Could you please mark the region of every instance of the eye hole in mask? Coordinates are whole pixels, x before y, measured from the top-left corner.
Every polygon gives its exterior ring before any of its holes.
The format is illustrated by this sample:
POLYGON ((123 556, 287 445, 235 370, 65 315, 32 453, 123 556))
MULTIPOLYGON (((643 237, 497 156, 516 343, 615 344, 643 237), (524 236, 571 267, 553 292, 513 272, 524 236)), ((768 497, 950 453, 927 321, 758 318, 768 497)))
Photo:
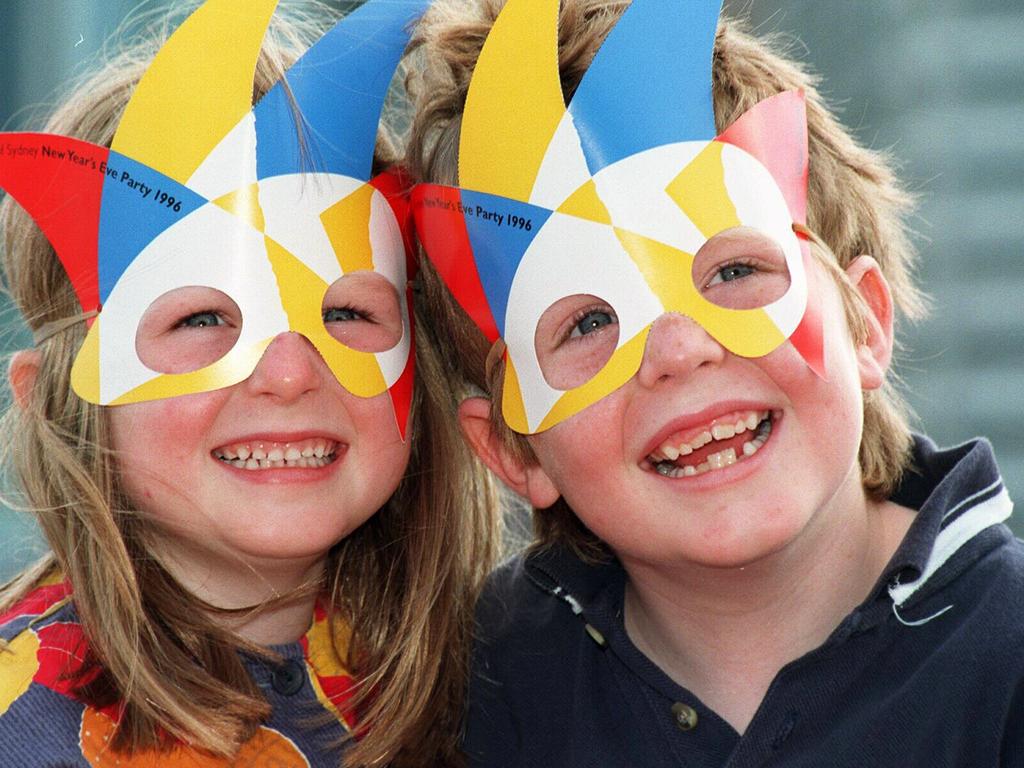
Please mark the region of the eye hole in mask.
POLYGON ((599 373, 611 357, 618 345, 619 325, 615 311, 607 301, 589 294, 578 294, 559 299, 544 312, 538 322, 535 334, 535 347, 542 374, 550 387, 564 391, 583 385, 599 373))
POLYGON ((191 373, 213 364, 229 353, 239 338, 242 328, 242 317, 238 305, 222 291, 207 286, 185 286, 166 292, 156 299, 145 311, 139 324, 135 339, 136 351, 141 362, 155 372, 167 374, 191 373))
POLYGON ((403 323, 400 300, 394 285, 381 274, 369 271, 358 271, 344 275, 328 287, 322 302, 322 317, 328 334, 345 346, 360 352, 377 353, 388 351, 397 345, 403 336, 403 323))
POLYGON ((706 242, 694 257, 692 268, 693 285, 708 302, 725 309, 744 310, 763 308, 782 298, 790 288, 790 276, 785 254, 779 244, 767 234, 750 227, 737 227, 720 232, 706 242))
MULTIPOLYGON (((790 275, 785 255, 780 245, 768 235, 752 227, 736 227, 721 232, 705 242, 693 259, 690 277, 693 287, 702 299, 722 309, 739 311, 763 308, 782 298, 790 288, 790 275)), ((620 340, 619 314, 611 302, 592 294, 576 294, 559 299, 544 311, 537 324, 534 339, 536 355, 544 380, 554 389, 566 391, 583 386, 599 374, 618 349, 620 340)), ((663 311, 694 315, 699 323, 698 307, 670 306, 663 311)), ((688 279, 681 264, 676 279, 684 281, 688 279)))

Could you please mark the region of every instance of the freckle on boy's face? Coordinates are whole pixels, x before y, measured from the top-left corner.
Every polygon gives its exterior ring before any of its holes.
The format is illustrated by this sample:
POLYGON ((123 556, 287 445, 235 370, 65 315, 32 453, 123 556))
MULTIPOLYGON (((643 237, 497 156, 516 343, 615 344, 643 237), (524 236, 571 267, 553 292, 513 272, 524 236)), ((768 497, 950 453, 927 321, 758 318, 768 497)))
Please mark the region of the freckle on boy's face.
POLYGON ((828 507, 862 495, 857 459, 863 414, 860 373, 838 292, 819 268, 810 276, 821 293, 828 381, 816 376, 789 342, 762 358, 746 359, 727 352, 693 321, 679 315, 662 315, 651 330, 640 371, 624 387, 553 428, 529 439, 541 466, 582 521, 624 560, 668 568, 691 564, 732 568, 753 563, 828 525, 828 507), (756 425, 730 437, 738 422, 749 420, 756 425), (687 454, 669 462, 674 449, 687 454), (736 452, 738 460, 730 464, 729 450, 736 452))

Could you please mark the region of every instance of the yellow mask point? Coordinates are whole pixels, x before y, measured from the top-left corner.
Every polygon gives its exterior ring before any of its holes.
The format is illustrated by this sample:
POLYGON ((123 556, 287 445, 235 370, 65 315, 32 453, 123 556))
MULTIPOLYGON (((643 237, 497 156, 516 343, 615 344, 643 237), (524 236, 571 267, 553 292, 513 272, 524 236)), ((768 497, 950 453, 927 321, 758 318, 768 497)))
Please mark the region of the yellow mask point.
POLYGON ((529 200, 538 173, 550 142, 566 110, 559 77, 557 36, 559 0, 509 0, 491 31, 485 48, 476 65, 466 102, 460 138, 459 181, 461 187, 524 201, 529 200), (516 62, 511 70, 508 62, 516 62))
POLYGON ((186 20, 160 50, 147 70, 125 110, 110 148, 185 184, 218 143, 252 110, 252 78, 264 36, 278 0, 209 0, 186 20))

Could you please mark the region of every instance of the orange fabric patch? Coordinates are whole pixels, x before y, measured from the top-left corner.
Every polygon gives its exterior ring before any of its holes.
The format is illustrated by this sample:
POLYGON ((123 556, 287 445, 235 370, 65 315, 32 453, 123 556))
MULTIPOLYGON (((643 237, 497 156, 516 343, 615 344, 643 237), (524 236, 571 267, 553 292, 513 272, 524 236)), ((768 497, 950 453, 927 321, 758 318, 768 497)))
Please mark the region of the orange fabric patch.
POLYGON ((243 746, 236 757, 229 759, 209 755, 181 745, 165 752, 142 751, 129 755, 113 752, 110 747, 116 725, 110 717, 88 707, 83 714, 80 736, 83 757, 95 768, 115 767, 128 768, 226 768, 232 766, 246 766, 250 768, 308 768, 308 761, 291 741, 277 731, 263 727, 243 746))

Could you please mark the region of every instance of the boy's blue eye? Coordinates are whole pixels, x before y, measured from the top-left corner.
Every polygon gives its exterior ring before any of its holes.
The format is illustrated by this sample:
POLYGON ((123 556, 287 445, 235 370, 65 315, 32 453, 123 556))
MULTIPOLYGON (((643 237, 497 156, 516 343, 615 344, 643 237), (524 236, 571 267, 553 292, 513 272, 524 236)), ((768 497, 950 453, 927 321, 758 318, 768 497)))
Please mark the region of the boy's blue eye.
POLYGON ((576 324, 571 332, 570 337, 578 337, 586 335, 612 324, 616 321, 614 316, 609 312, 598 310, 593 310, 586 313, 576 324))
POLYGON ((218 313, 210 311, 205 311, 192 314, 180 322, 178 327, 187 328, 200 328, 213 327, 225 325, 225 321, 218 313))
POLYGON ((344 307, 338 308, 330 308, 323 311, 323 320, 326 323, 339 322, 344 322, 363 319, 363 315, 359 312, 353 309, 344 307))

